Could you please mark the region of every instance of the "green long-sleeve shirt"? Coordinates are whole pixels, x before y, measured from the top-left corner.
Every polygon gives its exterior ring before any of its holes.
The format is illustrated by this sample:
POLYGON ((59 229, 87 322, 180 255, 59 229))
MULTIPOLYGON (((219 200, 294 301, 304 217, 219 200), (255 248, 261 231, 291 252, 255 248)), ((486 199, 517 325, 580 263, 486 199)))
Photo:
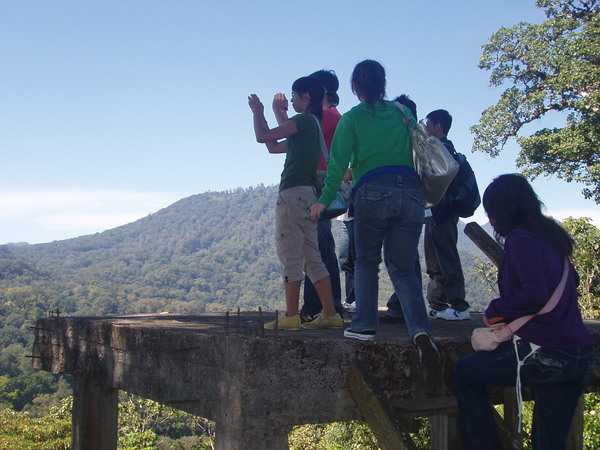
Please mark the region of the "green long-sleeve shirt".
POLYGON ((353 184, 357 183, 363 175, 374 169, 385 166, 405 166, 414 167, 412 157, 411 142, 409 132, 403 120, 402 114, 392 101, 375 102, 375 109, 363 102, 359 104, 343 115, 336 129, 332 143, 325 185, 318 201, 328 206, 333 200, 348 167, 352 167, 353 184))

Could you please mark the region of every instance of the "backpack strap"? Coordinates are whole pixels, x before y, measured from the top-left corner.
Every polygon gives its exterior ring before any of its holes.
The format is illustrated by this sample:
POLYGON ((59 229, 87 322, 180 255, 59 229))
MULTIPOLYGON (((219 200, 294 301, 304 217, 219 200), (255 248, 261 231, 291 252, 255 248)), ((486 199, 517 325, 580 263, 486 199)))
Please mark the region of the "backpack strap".
POLYGON ((404 105, 396 101, 394 103, 399 110, 401 111, 403 115, 403 119, 405 123, 409 129, 416 129, 416 123, 415 119, 408 115, 405 109, 404 105))
POLYGON ((311 115, 315 120, 317 122, 321 148, 325 163, 327 166, 329 162, 329 153, 327 150, 326 144, 325 142, 323 133, 321 129, 321 125, 319 119, 315 116, 311 114, 311 115))

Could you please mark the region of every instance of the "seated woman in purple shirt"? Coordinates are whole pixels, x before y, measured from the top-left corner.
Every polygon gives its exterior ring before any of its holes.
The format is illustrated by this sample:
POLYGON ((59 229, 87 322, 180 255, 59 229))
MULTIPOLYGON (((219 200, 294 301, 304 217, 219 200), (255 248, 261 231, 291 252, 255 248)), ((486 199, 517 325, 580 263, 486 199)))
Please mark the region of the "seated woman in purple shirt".
MULTIPOLYGON (((548 313, 536 316, 515 332, 518 338, 501 343, 494 351, 479 351, 459 360, 454 369, 454 385, 459 407, 459 417, 466 449, 502 449, 487 388, 493 386, 515 386, 517 378, 517 351, 521 361, 526 358, 520 370, 520 385, 532 387, 535 403, 532 432, 533 449, 563 449, 578 400, 591 376, 594 364, 594 339, 584 326, 578 306, 577 285, 579 281, 577 273, 569 262, 567 282, 563 293, 556 307, 548 313)), ((491 301, 485 313, 484 321, 487 326, 500 321, 508 323, 520 317, 538 313, 546 304, 561 280, 565 259, 571 257, 574 241, 558 223, 542 214, 542 203, 524 177, 514 174, 498 176, 488 187, 483 195, 483 205, 498 240, 504 243, 504 255, 498 273, 499 297, 491 301)))

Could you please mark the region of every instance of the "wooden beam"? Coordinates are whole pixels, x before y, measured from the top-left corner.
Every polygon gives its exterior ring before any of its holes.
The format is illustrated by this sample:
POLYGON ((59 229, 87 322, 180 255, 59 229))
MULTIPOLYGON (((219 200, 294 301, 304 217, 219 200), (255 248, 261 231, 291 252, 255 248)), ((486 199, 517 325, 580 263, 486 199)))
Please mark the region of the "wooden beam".
POLYGON ((522 431, 519 433, 519 427, 520 423, 518 410, 518 406, 515 387, 503 387, 502 392, 504 412, 504 422, 508 430, 510 430, 510 435, 515 437, 521 444, 519 448, 522 448, 522 431))
POLYGON ((504 448, 510 450, 522 450, 522 440, 519 438, 514 436, 504 420, 500 415, 494 407, 493 411, 500 437, 501 442, 504 448))
POLYGON ((454 416, 458 415, 458 407, 456 397, 437 397, 439 398, 434 398, 414 400, 408 400, 392 404, 397 414, 407 418, 424 417, 428 417, 436 415, 450 415, 454 416))
POLYGON ((379 383, 363 362, 353 361, 350 366, 346 382, 346 386, 358 409, 376 437, 379 445, 384 450, 417 450, 416 446, 396 415, 392 406, 386 397, 379 383))
POLYGON ((464 232, 483 253, 498 267, 503 255, 503 248, 482 228, 475 222, 470 222, 465 227, 464 232))

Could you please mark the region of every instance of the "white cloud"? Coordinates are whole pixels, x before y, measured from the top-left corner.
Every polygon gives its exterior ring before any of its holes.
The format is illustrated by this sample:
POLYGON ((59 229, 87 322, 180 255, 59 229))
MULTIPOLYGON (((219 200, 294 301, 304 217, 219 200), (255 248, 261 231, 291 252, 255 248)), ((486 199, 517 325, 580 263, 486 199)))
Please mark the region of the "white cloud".
POLYGON ((103 231, 132 222, 169 205, 182 197, 173 193, 106 190, 83 190, 53 189, 51 190, 0 191, 0 242, 21 242, 38 243, 71 238, 103 231))

